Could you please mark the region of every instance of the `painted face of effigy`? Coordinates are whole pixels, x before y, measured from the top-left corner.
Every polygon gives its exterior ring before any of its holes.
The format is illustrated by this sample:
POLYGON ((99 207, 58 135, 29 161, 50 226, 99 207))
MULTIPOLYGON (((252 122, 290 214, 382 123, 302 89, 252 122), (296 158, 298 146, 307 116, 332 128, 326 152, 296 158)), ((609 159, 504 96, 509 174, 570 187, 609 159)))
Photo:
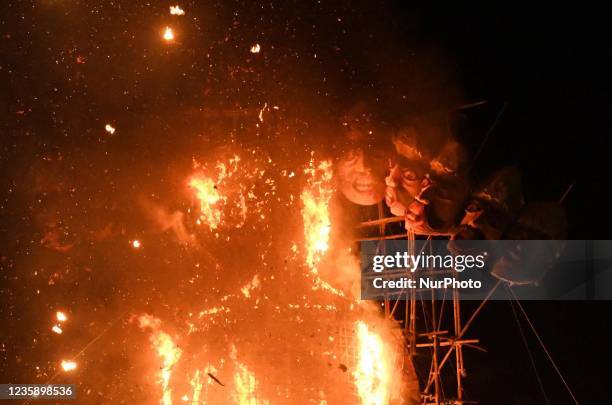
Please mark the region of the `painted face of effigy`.
POLYGON ((427 235, 446 235, 452 232, 459 222, 461 213, 469 194, 469 184, 463 172, 466 160, 464 148, 457 141, 448 141, 444 146, 436 158, 432 159, 430 163, 430 174, 422 182, 420 192, 409 206, 406 215, 406 227, 418 234, 427 235))
POLYGON ((388 170, 389 164, 389 160, 384 151, 373 150, 362 147, 353 147, 346 151, 338 161, 336 167, 336 171, 339 181, 339 188, 342 194, 350 201, 356 204, 367 206, 375 204, 383 200, 385 189, 385 176, 388 170))
POLYGON ((396 154, 394 161, 385 180, 386 185, 385 194, 385 201, 392 214, 399 216, 405 216, 409 206, 414 200, 421 190, 422 185, 427 173, 427 165, 426 152, 420 147, 415 129, 411 127, 397 133, 393 138, 396 154))

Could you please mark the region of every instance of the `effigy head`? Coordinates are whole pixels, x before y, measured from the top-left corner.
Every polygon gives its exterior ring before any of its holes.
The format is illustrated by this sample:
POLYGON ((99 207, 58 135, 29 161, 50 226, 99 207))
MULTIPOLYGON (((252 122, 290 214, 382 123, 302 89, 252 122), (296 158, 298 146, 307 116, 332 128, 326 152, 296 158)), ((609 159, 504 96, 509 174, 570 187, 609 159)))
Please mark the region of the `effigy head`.
POLYGON ((382 124, 373 124, 371 116, 365 113, 352 114, 343 124, 345 132, 344 137, 345 142, 335 168, 339 190, 347 199, 355 204, 367 206, 376 204, 382 201, 385 195, 385 177, 389 169, 390 150, 386 141, 390 135, 390 130, 382 124))
POLYGON ((429 174, 422 182, 420 191, 408 208, 406 215, 406 227, 419 234, 428 235, 445 235, 451 233, 458 223, 462 209, 469 195, 469 185, 465 171, 467 159, 467 154, 463 146, 455 140, 448 140, 437 155, 429 162, 429 174))
POLYGON ((567 224, 564 211, 560 204, 551 202, 529 203, 520 211, 518 219, 504 232, 503 237, 506 241, 504 251, 501 257, 495 264, 491 272, 493 276, 513 284, 536 284, 554 265, 565 245, 564 239, 567 235, 567 224))
POLYGON ((392 141, 395 151, 395 158, 391 166, 390 172, 386 179, 386 202, 393 214, 399 216, 405 216, 409 207, 420 193, 430 170, 430 162, 439 152, 447 137, 447 129, 446 120, 435 116, 422 116, 411 118, 393 134, 392 141))
POLYGON ((505 167, 493 173, 471 197, 465 209, 463 218, 458 228, 452 238, 454 240, 499 240, 506 229, 515 219, 524 203, 521 185, 520 173, 515 167, 505 167))

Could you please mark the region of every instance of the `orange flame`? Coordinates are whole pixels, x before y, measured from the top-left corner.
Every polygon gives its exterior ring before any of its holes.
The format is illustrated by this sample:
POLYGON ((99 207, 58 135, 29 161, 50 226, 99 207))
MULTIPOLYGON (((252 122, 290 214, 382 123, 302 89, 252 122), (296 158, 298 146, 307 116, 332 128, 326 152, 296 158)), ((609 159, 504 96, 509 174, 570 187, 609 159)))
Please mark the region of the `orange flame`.
POLYGON ((308 177, 306 187, 300 196, 303 204, 302 215, 304 227, 306 251, 306 262, 309 267, 314 278, 314 289, 323 289, 340 296, 344 295, 342 291, 336 289, 320 278, 317 266, 329 248, 329 244, 331 229, 331 223, 329 207, 329 203, 333 193, 332 180, 333 174, 331 161, 325 160, 316 165, 312 157, 305 173, 308 177))
POLYGON ((363 405, 381 405, 385 404, 389 396, 388 389, 390 382, 390 365, 388 359, 388 351, 382 338, 377 334, 370 330, 366 324, 362 321, 356 322, 358 350, 358 358, 356 369, 353 374, 358 394, 363 405))
POLYGON ((159 382, 162 388, 162 398, 161 403, 165 405, 172 405, 172 391, 169 386, 171 376, 173 367, 178 361, 182 352, 176 345, 170 335, 161 330, 161 322, 159 319, 147 314, 138 317, 139 326, 143 329, 149 328, 152 333, 150 337, 150 341, 153 347, 162 361, 162 366, 159 375, 159 382))
POLYGON ((216 229, 219 224, 220 224, 222 211, 215 205, 220 201, 221 197, 216 188, 214 181, 208 177, 200 176, 193 176, 189 182, 189 186, 196 191, 196 195, 200 203, 201 217, 209 226, 212 229, 216 229))
POLYGON ((193 392, 191 400, 193 404, 197 404, 200 403, 200 397, 202 389, 202 383, 200 380, 200 372, 201 371, 197 370, 196 371, 193 378, 191 379, 190 384, 193 388, 193 392))
POLYGON ((323 161, 316 167, 313 159, 311 159, 309 167, 304 171, 309 177, 306 189, 302 192, 301 197, 303 204, 302 215, 304 224, 307 254, 306 260, 311 269, 316 269, 316 266, 329 247, 329 239, 331 228, 331 223, 329 211, 329 202, 333 193, 333 188, 331 187, 332 173, 332 166, 330 161, 323 161))
POLYGON ((236 365, 237 370, 234 375, 234 383, 236 391, 235 394, 235 398, 238 404, 243 405, 251 405, 253 396, 254 398, 257 382, 255 376, 244 364, 238 363, 236 365))
POLYGON ((234 155, 225 161, 217 161, 213 168, 201 165, 194 161, 194 166, 199 170, 190 177, 187 184, 194 191, 200 205, 200 211, 197 224, 206 223, 211 230, 217 230, 222 224, 224 228, 239 228, 244 225, 247 217, 247 199, 245 195, 245 185, 241 182, 248 176, 244 168, 238 165, 241 160, 238 155, 234 155), (208 173, 216 172, 216 177, 208 173))

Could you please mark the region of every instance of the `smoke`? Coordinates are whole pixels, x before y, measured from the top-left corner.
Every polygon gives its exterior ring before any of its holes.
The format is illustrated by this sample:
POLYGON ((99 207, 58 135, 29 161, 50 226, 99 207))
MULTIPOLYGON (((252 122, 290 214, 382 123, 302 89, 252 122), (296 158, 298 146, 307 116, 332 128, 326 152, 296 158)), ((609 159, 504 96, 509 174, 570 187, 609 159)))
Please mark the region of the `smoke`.
POLYGON ((192 245, 196 243, 195 235, 189 232, 184 221, 185 215, 183 212, 179 211, 170 212, 161 206, 148 199, 142 197, 140 200, 140 204, 146 214, 152 222, 154 227, 154 231, 161 232, 171 231, 179 243, 187 245, 192 245))

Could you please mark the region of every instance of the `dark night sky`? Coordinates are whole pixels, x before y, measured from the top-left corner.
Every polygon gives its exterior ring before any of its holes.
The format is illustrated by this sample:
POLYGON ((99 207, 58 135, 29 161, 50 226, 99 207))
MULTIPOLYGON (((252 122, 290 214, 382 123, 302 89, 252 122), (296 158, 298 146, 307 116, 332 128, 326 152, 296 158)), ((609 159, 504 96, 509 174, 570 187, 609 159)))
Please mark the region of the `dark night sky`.
MULTIPOLYGON (((193 1, 181 3, 188 13, 179 19, 168 15, 166 3, 131 1, 104 3, 70 0, 5 1, 0 5, 0 110, 3 116, 0 126, 0 219, 0 315, 11 328, 0 327, 0 362, 6 362, 0 377, 19 375, 11 356, 35 349, 19 342, 27 332, 7 332, 24 328, 20 320, 34 322, 38 318, 19 312, 41 308, 19 280, 23 280, 21 264, 46 260, 35 246, 41 238, 40 224, 55 220, 61 210, 63 225, 76 235, 86 229, 101 227, 110 218, 131 219, 132 211, 120 209, 134 195, 153 190, 190 164, 188 153, 207 139, 193 123, 201 109, 260 109, 264 101, 282 108, 281 126, 300 134, 334 119, 357 101, 366 100, 385 120, 400 120, 404 114, 447 110, 464 103, 487 99, 488 103, 453 117, 462 122, 460 136, 474 151, 506 102, 506 108, 477 161, 474 173, 476 180, 502 165, 516 165, 521 169, 527 200, 557 200, 571 183, 575 185, 565 201, 572 239, 607 239, 609 209, 603 198, 610 185, 609 124, 608 65, 596 38, 601 38, 595 10, 577 10, 563 2, 526 3, 498 2, 414 5, 403 2, 355 1, 322 2, 300 1, 193 1), (164 44, 159 35, 165 24, 175 27, 176 44, 164 44), (103 127, 109 121, 118 128, 117 137, 108 138, 103 127), (40 195, 64 194, 62 199, 40 201, 40 195), (253 56, 248 49, 256 42, 262 45, 261 53, 253 56)), ((612 309, 608 303, 526 303, 526 307, 582 404, 598 403, 608 397, 611 373, 605 365, 610 353, 601 330, 612 309)), ((507 302, 489 304, 473 330, 490 352, 471 354, 468 360, 468 396, 487 404, 543 403, 507 302)), ((552 404, 571 403, 540 351, 534 350, 552 404)), ((283 140, 279 148, 303 149, 327 137, 316 133, 311 139, 296 137, 283 140)), ((113 277, 90 280, 103 294, 116 294, 113 277)), ((158 198, 173 198, 171 191, 159 192, 158 198)))

